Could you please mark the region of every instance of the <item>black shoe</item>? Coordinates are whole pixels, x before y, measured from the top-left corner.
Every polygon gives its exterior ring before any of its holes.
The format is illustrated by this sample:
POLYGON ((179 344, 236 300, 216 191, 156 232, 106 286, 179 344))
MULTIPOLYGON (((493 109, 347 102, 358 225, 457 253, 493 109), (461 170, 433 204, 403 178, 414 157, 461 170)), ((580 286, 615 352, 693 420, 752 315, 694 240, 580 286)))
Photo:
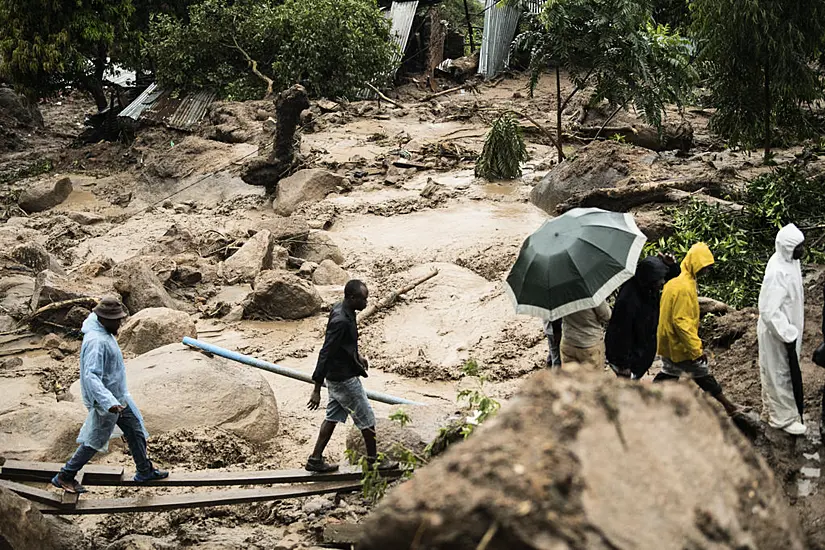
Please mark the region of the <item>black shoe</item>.
POLYGON ((323 458, 319 459, 311 457, 307 461, 305 468, 306 471, 317 473, 328 473, 336 471, 340 468, 338 464, 331 464, 324 461, 323 458))
POLYGON ((169 472, 164 470, 157 469, 153 469, 148 472, 144 473, 136 473, 133 479, 137 482, 143 483, 167 478, 169 476, 169 472))

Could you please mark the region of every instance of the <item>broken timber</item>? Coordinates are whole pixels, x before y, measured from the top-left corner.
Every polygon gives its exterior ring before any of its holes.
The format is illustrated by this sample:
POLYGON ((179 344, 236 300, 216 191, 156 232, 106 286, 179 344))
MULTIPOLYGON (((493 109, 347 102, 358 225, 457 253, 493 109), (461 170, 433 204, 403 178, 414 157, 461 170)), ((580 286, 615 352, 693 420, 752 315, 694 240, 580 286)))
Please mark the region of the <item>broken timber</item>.
MULTIPOLYGON (((169 478, 149 483, 137 483, 124 475, 123 468, 87 465, 81 472, 84 485, 133 486, 147 487, 243 485, 289 483, 289 486, 180 494, 97 499, 65 493, 61 497, 49 491, 25 485, 15 480, 23 480, 47 483, 62 465, 50 463, 28 462, 9 460, 0 470, 0 486, 34 502, 43 514, 66 515, 159 511, 174 509, 228 505, 302 497, 328 493, 347 492, 360 489, 362 474, 359 469, 349 468, 336 472, 321 474, 300 470, 173 473, 169 478)), ((381 472, 383 477, 396 478, 403 474, 403 470, 381 472)))
POLYGON ((438 275, 439 271, 436 267, 431 272, 417 279, 409 284, 394 291, 378 302, 366 308, 357 315, 357 322, 363 322, 376 313, 393 305, 399 296, 409 292, 421 284, 438 275))

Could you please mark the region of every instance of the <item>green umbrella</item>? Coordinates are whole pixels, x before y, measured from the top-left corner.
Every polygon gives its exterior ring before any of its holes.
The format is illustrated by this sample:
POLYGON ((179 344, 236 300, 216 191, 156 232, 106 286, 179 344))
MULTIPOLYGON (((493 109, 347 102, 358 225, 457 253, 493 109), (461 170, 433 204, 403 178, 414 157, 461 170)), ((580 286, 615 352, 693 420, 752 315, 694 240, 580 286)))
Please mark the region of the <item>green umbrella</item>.
POLYGON ((506 280, 506 290, 516 306, 516 312, 546 319, 555 320, 575 312, 595 307, 633 275, 646 238, 637 227, 631 214, 611 212, 596 208, 581 208, 572 210, 545 223, 524 242, 519 255, 506 280))

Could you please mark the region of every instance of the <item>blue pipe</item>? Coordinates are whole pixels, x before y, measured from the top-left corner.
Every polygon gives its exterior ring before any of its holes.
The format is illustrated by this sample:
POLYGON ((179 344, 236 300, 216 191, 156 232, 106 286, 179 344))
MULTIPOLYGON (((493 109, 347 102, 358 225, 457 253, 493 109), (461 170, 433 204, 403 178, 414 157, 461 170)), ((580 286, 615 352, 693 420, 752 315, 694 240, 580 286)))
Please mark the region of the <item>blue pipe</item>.
MULTIPOLYGON (((182 343, 187 346, 199 349, 206 352, 253 367, 311 384, 315 383, 310 376, 302 372, 287 368, 249 356, 210 344, 188 337, 184 337, 182 343)), ((372 400, 393 405, 424 405, 420 403, 369 390, 365 390, 367 397, 372 400)))

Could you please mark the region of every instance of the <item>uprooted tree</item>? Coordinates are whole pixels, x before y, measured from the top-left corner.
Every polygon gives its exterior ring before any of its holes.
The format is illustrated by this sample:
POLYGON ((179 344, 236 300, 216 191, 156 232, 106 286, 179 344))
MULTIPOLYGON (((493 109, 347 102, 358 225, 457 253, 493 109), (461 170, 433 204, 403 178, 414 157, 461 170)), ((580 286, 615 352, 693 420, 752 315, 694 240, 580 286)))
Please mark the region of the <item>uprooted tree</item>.
MULTIPOLYGON (((664 26, 656 24, 652 18, 652 4, 647 0, 547 0, 539 17, 529 17, 529 28, 515 39, 513 49, 530 52, 530 92, 534 91, 543 72, 550 67, 554 70, 556 85, 556 143, 559 161, 564 159, 562 133, 562 113, 574 96, 585 88, 593 87, 589 105, 595 105, 605 101, 614 109, 606 124, 622 109, 633 105, 645 121, 658 129, 662 127, 664 108, 669 104, 681 106, 691 93, 697 74, 690 64, 690 46, 688 41, 664 26), (560 69, 566 69, 574 86, 573 90, 563 99, 561 94, 560 69)), ((518 4, 523 0, 508 0, 518 4)))
POLYGON ((694 0, 692 9, 694 19, 693 30, 701 46, 699 58, 705 61, 709 72, 708 85, 711 92, 711 104, 717 109, 711 120, 711 129, 735 145, 748 148, 762 146, 767 160, 776 137, 774 127, 790 138, 810 132, 803 108, 823 96, 823 84, 821 74, 815 64, 822 47, 825 34, 825 5, 821 2, 778 2, 771 0, 694 0))
POLYGON ((375 0, 318 0, 252 1, 206 0, 190 7, 188 22, 170 15, 159 15, 150 26, 150 40, 147 46, 156 68, 158 80, 164 85, 179 89, 213 88, 226 97, 237 99, 258 98, 283 90, 297 82, 303 85, 311 96, 353 97, 369 83, 381 84, 390 76, 396 55, 390 37, 389 23, 379 11, 375 0))

